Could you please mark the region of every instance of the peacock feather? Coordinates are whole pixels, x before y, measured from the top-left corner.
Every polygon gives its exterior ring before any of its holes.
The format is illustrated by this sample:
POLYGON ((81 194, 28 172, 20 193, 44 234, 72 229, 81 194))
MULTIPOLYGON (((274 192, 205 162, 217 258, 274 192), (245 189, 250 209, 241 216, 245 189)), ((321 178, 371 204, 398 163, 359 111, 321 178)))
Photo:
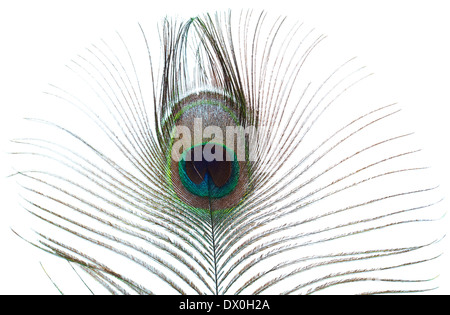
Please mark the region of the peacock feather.
POLYGON ((23 206, 39 224, 28 242, 70 263, 86 284, 86 293, 94 287, 115 294, 308 294, 320 292, 378 293, 427 291, 433 288, 434 269, 422 267, 439 256, 431 250, 440 237, 424 233, 440 216, 433 206, 439 201, 434 186, 422 181, 425 170, 414 158, 419 152, 411 140, 411 133, 398 127, 399 105, 372 101, 365 84, 371 74, 353 58, 332 66, 320 56, 320 47, 326 38, 303 25, 282 17, 270 20, 265 13, 245 11, 240 13, 206 14, 182 21, 166 18, 154 34, 139 26, 135 33, 137 45, 132 48, 118 32, 111 41, 102 40, 88 48, 67 65, 70 81, 65 85, 51 85, 47 92, 52 113, 59 112, 59 121, 36 118, 28 119, 39 126, 36 136, 14 140, 22 148, 16 154, 33 160, 33 169, 23 169, 15 176, 22 187, 23 206), (353 100, 352 91, 358 86, 369 96, 363 100, 353 100), (429 273, 416 273, 425 268, 429 273))

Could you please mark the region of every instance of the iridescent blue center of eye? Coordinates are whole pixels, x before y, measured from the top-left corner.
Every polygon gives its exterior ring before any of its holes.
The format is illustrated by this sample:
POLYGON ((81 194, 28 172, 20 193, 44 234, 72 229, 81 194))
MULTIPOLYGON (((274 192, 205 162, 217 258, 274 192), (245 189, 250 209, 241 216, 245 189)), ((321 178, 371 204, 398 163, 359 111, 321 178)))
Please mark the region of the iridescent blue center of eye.
POLYGON ((231 193, 235 188, 239 179, 239 164, 235 152, 221 144, 204 143, 194 146, 183 152, 179 164, 179 176, 184 187, 193 194, 202 197, 207 197, 216 199, 224 197, 231 193))

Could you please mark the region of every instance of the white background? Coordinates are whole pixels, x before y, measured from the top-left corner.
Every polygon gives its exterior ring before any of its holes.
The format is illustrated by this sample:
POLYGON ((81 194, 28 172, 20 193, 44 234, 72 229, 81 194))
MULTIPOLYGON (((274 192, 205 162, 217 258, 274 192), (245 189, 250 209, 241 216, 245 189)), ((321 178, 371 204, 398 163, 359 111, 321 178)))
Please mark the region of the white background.
MULTIPOLYGON (((40 268, 38 258, 30 254, 29 246, 12 234, 10 228, 10 215, 19 207, 14 187, 4 178, 11 173, 8 141, 13 138, 18 119, 25 117, 34 105, 33 99, 54 76, 58 69, 78 51, 106 33, 119 29, 123 24, 154 20, 156 25, 165 15, 184 17, 214 10, 250 8, 264 9, 273 14, 283 14, 302 21, 328 35, 329 39, 360 58, 376 75, 383 84, 385 92, 401 105, 415 128, 420 147, 424 148, 430 165, 437 170, 436 175, 444 193, 449 191, 449 126, 448 122, 450 101, 450 25, 448 1, 391 1, 279 1, 225 1, 221 4, 214 4, 210 1, 129 1, 0 1, 0 196, 3 204, 0 210, 0 294, 33 293, 56 293, 40 268)), ((448 265, 450 252, 441 260, 443 265, 439 293, 450 294, 448 265)))

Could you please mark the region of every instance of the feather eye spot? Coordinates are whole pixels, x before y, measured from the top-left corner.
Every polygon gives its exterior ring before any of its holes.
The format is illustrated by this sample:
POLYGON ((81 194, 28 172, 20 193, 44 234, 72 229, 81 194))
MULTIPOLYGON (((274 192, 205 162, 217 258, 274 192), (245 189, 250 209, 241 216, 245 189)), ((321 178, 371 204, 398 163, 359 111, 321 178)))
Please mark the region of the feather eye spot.
POLYGON ((192 193, 200 197, 219 198, 226 196, 236 187, 239 177, 239 164, 237 161, 235 153, 224 145, 212 143, 208 143, 194 146, 184 152, 179 163, 179 173, 182 184, 192 193))
POLYGON ((251 164, 249 157, 249 142, 245 136, 248 131, 243 127, 239 118, 237 104, 224 93, 211 92, 205 90, 200 92, 193 92, 185 97, 173 102, 166 124, 170 139, 166 157, 168 167, 167 180, 177 199, 190 208, 211 211, 232 209, 238 205, 244 198, 249 189, 249 168, 251 164))

